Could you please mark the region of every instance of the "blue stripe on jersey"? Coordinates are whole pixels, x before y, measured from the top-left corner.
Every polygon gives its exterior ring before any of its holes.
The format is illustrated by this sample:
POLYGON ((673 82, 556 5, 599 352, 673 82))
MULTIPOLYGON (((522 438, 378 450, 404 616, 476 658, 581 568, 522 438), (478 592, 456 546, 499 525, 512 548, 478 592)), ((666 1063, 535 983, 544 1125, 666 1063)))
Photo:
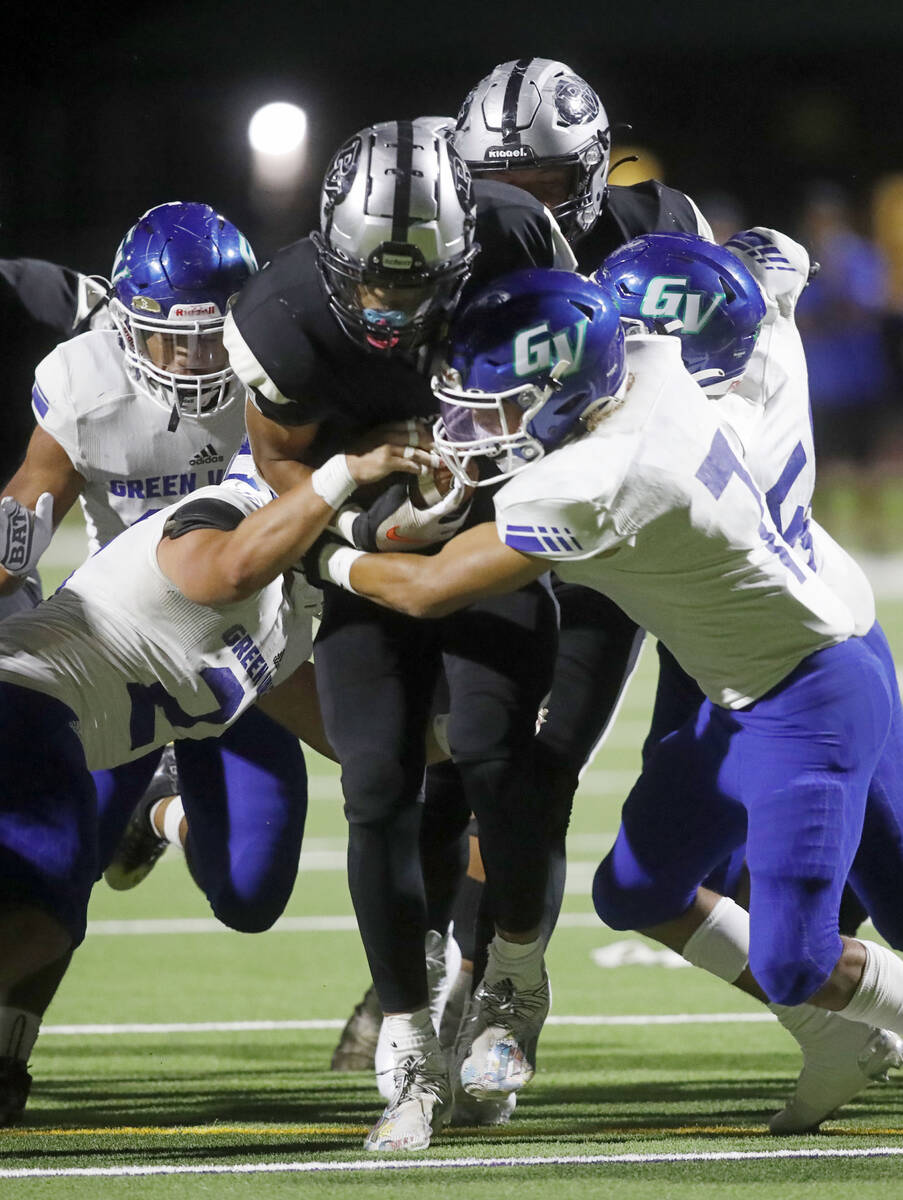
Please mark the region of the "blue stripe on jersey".
POLYGON ((582 551, 582 546, 570 530, 566 528, 526 525, 506 525, 504 541, 510 547, 526 553, 545 554, 556 551, 582 551))
POLYGON ((35 381, 32 391, 32 401, 40 417, 46 417, 49 407, 49 402, 35 381))
POLYGON ((798 442, 789 456, 785 465, 777 481, 766 493, 766 500, 769 511, 775 524, 786 540, 793 542, 782 526, 780 518, 780 507, 786 498, 792 486, 806 465, 806 455, 802 443, 798 442))

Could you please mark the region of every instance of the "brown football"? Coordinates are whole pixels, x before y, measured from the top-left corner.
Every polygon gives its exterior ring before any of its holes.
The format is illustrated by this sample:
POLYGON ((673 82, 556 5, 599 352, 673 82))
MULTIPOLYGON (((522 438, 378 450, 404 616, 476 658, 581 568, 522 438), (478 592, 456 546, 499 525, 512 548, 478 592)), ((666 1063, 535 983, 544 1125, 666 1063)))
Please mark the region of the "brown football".
MULTIPOLYGON (((448 494, 454 483, 454 477, 444 462, 415 478, 411 493, 412 502, 417 508, 424 509, 432 506, 448 494)), ((478 470, 475 460, 468 465, 468 473, 475 481, 478 477, 478 470)), ((472 496, 474 488, 466 488, 466 494, 468 499, 472 496)))

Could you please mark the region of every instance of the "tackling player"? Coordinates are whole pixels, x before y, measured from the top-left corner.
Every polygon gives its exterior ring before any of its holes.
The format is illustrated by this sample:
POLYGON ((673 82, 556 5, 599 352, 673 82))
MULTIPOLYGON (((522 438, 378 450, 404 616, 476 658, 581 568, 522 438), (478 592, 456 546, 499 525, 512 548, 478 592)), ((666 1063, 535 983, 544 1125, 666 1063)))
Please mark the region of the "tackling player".
MULTIPOLYGON (((230 370, 221 339, 226 309, 257 266, 241 231, 206 204, 177 202, 152 208, 127 232, 116 254, 108 305, 109 327, 92 329, 58 346, 37 366, 31 398, 36 424, 24 460, 5 489, 0 512, 0 592, 20 595, 59 522, 78 497, 84 514, 92 554, 138 520, 219 479, 244 437, 244 389, 230 370)), ((187 862, 217 916, 231 926, 251 931, 269 927, 283 909, 295 879, 306 805, 305 763, 296 739, 256 710, 247 713, 220 743, 185 742, 176 749, 179 782, 159 750, 97 775, 101 867, 107 867, 134 811, 132 838, 141 840, 153 863, 167 843, 150 823, 170 829, 174 842, 185 829, 184 809, 193 815, 196 829, 188 840, 187 862)), ((26 1067, 42 1017, 68 964, 62 961, 12 992, 0 1008, 0 1125, 20 1116, 30 1082, 26 1067)))
POLYGON ((295 710, 294 688, 308 686, 297 670, 309 656, 319 593, 308 585, 297 563, 346 497, 360 484, 375 482, 394 471, 415 472, 430 462, 428 452, 410 446, 407 432, 383 429, 361 441, 353 451, 329 458, 320 469, 273 502, 270 490, 240 477, 204 488, 137 522, 85 562, 39 610, 13 615, 0 625, 0 759, 17 783, 0 797, 0 987, 6 992, 77 945, 84 935, 88 897, 98 872, 98 833, 94 772, 136 760, 168 741, 217 739, 258 701, 276 718, 290 719, 295 710))
MULTIPOLYGON (((489 453, 518 475, 496 495, 496 523, 463 533, 427 563, 333 547, 321 555, 321 570, 367 596, 420 616, 435 616, 484 593, 520 586, 554 560, 561 575, 608 592, 643 626, 662 639, 707 696, 697 718, 655 748, 628 803, 618 844, 598 874, 595 899, 602 918, 621 927, 626 906, 653 935, 683 923, 682 940, 671 929, 668 944, 682 948, 709 908, 698 882, 745 839, 753 888, 748 960, 761 995, 806 1017, 806 1003, 864 1025, 903 1033, 903 964, 882 947, 837 935, 837 910, 848 873, 884 936, 903 945, 891 880, 901 867, 900 841, 888 843, 880 860, 855 857, 869 786, 882 762, 888 727, 900 720, 899 696, 885 649, 856 634, 856 616, 781 538, 766 503, 738 456, 739 442, 681 365, 678 339, 639 335, 623 346, 613 294, 573 276, 531 271, 499 282, 461 314, 440 386, 445 433, 437 427, 436 444, 460 470, 472 456, 489 453), (658 798, 664 794, 675 812, 706 809, 675 853, 676 823, 663 824, 658 798)), ((723 954, 733 971, 737 953, 714 937, 723 954)), ((467 1034, 478 1041, 486 1031, 473 1022, 467 1034)))

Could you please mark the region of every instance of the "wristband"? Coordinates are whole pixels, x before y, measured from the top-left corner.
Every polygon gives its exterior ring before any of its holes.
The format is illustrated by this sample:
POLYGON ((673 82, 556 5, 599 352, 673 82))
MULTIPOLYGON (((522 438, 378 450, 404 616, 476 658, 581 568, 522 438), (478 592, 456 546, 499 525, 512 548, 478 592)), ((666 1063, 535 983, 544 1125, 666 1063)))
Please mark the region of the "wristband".
POLYGON ((350 571, 352 566, 357 559, 363 556, 365 552, 348 546, 339 546, 332 544, 325 547, 320 555, 318 564, 319 572, 321 577, 354 594, 358 594, 350 583, 350 571))
POLYGON ((334 532, 346 542, 353 546, 355 543, 353 533, 353 525, 363 510, 356 505, 347 505, 338 511, 330 524, 329 529, 334 532))
POLYGON ((350 471, 345 454, 335 454, 310 475, 311 486, 331 509, 336 510, 348 499, 358 486, 350 471))

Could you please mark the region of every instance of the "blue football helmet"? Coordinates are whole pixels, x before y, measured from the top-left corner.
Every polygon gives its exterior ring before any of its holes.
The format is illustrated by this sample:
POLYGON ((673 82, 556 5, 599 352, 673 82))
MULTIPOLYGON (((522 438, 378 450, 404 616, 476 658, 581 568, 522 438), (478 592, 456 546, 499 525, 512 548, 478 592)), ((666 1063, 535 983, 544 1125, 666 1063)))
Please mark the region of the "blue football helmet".
MULTIPOLYGON (((460 312, 452 324, 446 367, 431 383, 440 404, 440 416, 433 429, 435 447, 455 477, 468 486, 474 485, 466 467, 474 457, 489 456, 504 475, 514 474, 586 430, 586 419, 613 401, 625 378, 624 336, 616 300, 607 286, 566 271, 536 268, 509 273, 480 291, 460 312)), ((494 477, 480 483, 498 482, 494 477)))
POLYGON ((247 241, 238 229, 207 204, 174 202, 152 208, 128 231, 118 249, 113 263, 110 313, 122 339, 124 351, 139 389, 171 413, 173 429, 181 416, 202 417, 222 408, 243 392, 229 365, 222 337, 225 315, 248 277, 257 270, 257 262, 247 241))
POLYGON ((623 317, 639 321, 651 332, 677 333, 681 340, 683 361, 689 373, 710 396, 725 394, 744 373, 754 348, 766 308, 760 288, 743 263, 729 250, 700 236, 678 232, 646 234, 633 239, 606 258, 595 278, 605 280, 616 294, 623 317))

